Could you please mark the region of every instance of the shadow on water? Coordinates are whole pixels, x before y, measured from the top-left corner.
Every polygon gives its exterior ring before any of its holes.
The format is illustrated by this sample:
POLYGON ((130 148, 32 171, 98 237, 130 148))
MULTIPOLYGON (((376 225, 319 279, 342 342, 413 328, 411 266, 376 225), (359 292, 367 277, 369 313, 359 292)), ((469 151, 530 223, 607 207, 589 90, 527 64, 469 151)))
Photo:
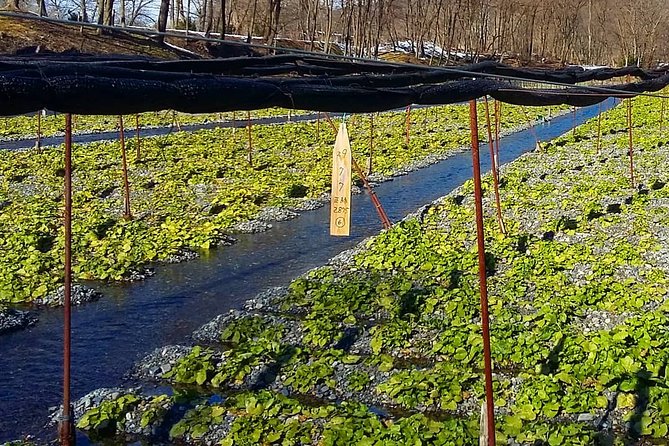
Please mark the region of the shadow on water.
MULTIPOLYGON (((100 301, 73 310, 72 371, 73 398, 77 398, 96 388, 119 385, 134 362, 153 349, 168 344, 187 342, 188 334, 218 314, 241 306, 246 299, 271 286, 285 285, 293 278, 318 265, 380 230, 378 218, 367 196, 361 195, 353 198, 353 236, 345 238, 329 237, 328 207, 305 213, 295 220, 275 223, 270 231, 255 235, 239 235, 235 245, 211 252, 208 256, 187 263, 157 267, 155 276, 143 282, 123 285, 102 285, 98 288, 107 296, 100 301)), ((0 342, 0 442, 17 438, 27 433, 55 436, 55 428, 44 429, 48 408, 59 403, 62 386, 62 318, 60 310, 45 310, 40 315, 40 322, 33 328, 3 336, 0 342)), ((383 184, 377 188, 378 195, 391 220, 397 221, 420 206, 444 195, 472 176, 470 153, 460 153, 442 162, 383 184)), ((534 148, 534 137, 530 131, 522 131, 504 138, 502 144, 501 162, 508 162, 534 148)), ((551 139, 571 129, 573 117, 569 114, 535 127, 540 140, 551 139)), ((597 106, 577 110, 576 122, 581 123, 597 114, 597 106)), ((490 165, 485 144, 482 148, 482 168, 488 170, 490 165)), ((607 110, 614 101, 606 101, 607 110)))

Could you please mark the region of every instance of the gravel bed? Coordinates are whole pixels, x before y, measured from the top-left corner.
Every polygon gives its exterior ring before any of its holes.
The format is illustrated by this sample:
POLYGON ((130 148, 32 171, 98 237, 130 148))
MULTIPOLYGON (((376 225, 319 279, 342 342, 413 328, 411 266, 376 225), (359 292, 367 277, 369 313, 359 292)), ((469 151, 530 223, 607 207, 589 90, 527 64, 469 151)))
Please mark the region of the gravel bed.
MULTIPOLYGON (((99 292, 89 287, 78 284, 73 284, 71 294, 71 305, 79 305, 95 301, 104 296, 99 292)), ((58 289, 42 298, 36 299, 32 302, 36 305, 51 306, 62 306, 64 303, 64 286, 60 286, 58 289)))
POLYGON ((171 345, 156 349, 151 353, 138 362, 130 373, 130 377, 151 381, 155 381, 160 379, 173 368, 178 361, 189 354, 193 348, 180 345, 171 345))
POLYGON ((13 309, 0 309, 0 335, 3 334, 22 329, 27 328, 33 325, 38 321, 38 317, 32 312, 13 309))

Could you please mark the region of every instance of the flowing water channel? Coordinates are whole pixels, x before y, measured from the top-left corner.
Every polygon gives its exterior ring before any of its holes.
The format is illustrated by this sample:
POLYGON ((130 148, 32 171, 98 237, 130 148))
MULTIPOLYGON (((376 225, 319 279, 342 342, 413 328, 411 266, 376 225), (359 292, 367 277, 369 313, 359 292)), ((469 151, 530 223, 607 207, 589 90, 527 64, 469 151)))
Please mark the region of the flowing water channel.
MULTIPOLYGON (((287 285, 290 280, 358 243, 363 239, 379 232, 381 226, 374 208, 366 194, 353 196, 352 237, 329 237, 329 207, 307 212, 292 221, 273 223, 272 230, 259 234, 237 235, 237 244, 212 251, 207 256, 185 263, 157 267, 155 276, 139 283, 95 286, 106 295, 102 300, 73 309, 72 324, 72 392, 75 399, 96 388, 122 385, 125 376, 135 362, 154 349, 168 344, 187 343, 190 333, 217 315, 242 306, 243 302, 269 287, 287 285)), ((40 311, 38 325, 0 337, 0 443, 30 433, 46 438, 55 438, 56 428, 44 428, 50 406, 56 406, 62 398, 62 308, 40 311)), ((446 194, 471 177, 472 165, 470 152, 461 152, 439 163, 379 185, 375 190, 391 220, 397 221, 417 208, 446 194)), ((534 127, 539 140, 548 140, 597 115, 598 105, 577 110, 574 118, 570 113, 534 127)), ((529 129, 502 138, 500 162, 507 163, 535 147, 535 136, 529 129)), ((490 168, 487 146, 481 145, 482 167, 485 172, 490 168)), ((607 99, 601 110, 611 109, 615 101, 607 99)), ((85 437, 79 437, 78 445, 89 444, 85 437)))

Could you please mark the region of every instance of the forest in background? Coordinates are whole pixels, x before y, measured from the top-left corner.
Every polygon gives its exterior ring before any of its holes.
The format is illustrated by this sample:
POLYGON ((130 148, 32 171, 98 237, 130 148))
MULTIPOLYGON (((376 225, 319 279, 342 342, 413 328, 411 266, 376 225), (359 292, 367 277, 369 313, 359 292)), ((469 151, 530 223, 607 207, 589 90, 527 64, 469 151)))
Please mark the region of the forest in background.
POLYGON ((304 41, 307 49, 329 52, 335 50, 354 56, 377 57, 384 52, 400 50, 408 52, 419 58, 428 58, 431 63, 476 62, 482 55, 503 61, 506 57, 534 63, 548 62, 619 66, 624 65, 655 66, 668 60, 669 4, 664 0, 318 0, 7 0, 6 8, 37 12, 44 16, 122 26, 150 26, 159 29, 187 29, 217 36, 221 33, 250 38, 258 36, 269 44, 279 37, 304 41))

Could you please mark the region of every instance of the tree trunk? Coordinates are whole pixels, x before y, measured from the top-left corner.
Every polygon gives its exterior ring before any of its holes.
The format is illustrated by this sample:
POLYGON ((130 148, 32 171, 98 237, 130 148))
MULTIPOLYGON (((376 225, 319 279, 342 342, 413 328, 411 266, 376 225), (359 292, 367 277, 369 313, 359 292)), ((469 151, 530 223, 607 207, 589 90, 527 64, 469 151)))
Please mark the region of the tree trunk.
MULTIPOLYGON (((161 0, 158 18, 157 25, 157 30, 160 32, 165 32, 166 30, 169 12, 170 0, 161 0)), ((164 36, 160 35, 157 39, 162 43, 164 40, 164 36)))
POLYGON ((225 39, 226 25, 226 0, 221 0, 220 17, 220 37, 223 41, 225 39))
POLYGON ((39 3, 39 13, 40 17, 45 17, 47 16, 47 12, 46 7, 45 0, 39 0, 38 5, 39 3))
MULTIPOLYGON (((122 27, 126 27, 126 7, 125 0, 120 0, 120 23, 122 27)), ((83 3, 86 0, 82 0, 83 3)))
POLYGON ((104 0, 105 11, 103 24, 108 26, 112 26, 114 23, 113 18, 114 8, 113 10, 114 0, 104 0))

